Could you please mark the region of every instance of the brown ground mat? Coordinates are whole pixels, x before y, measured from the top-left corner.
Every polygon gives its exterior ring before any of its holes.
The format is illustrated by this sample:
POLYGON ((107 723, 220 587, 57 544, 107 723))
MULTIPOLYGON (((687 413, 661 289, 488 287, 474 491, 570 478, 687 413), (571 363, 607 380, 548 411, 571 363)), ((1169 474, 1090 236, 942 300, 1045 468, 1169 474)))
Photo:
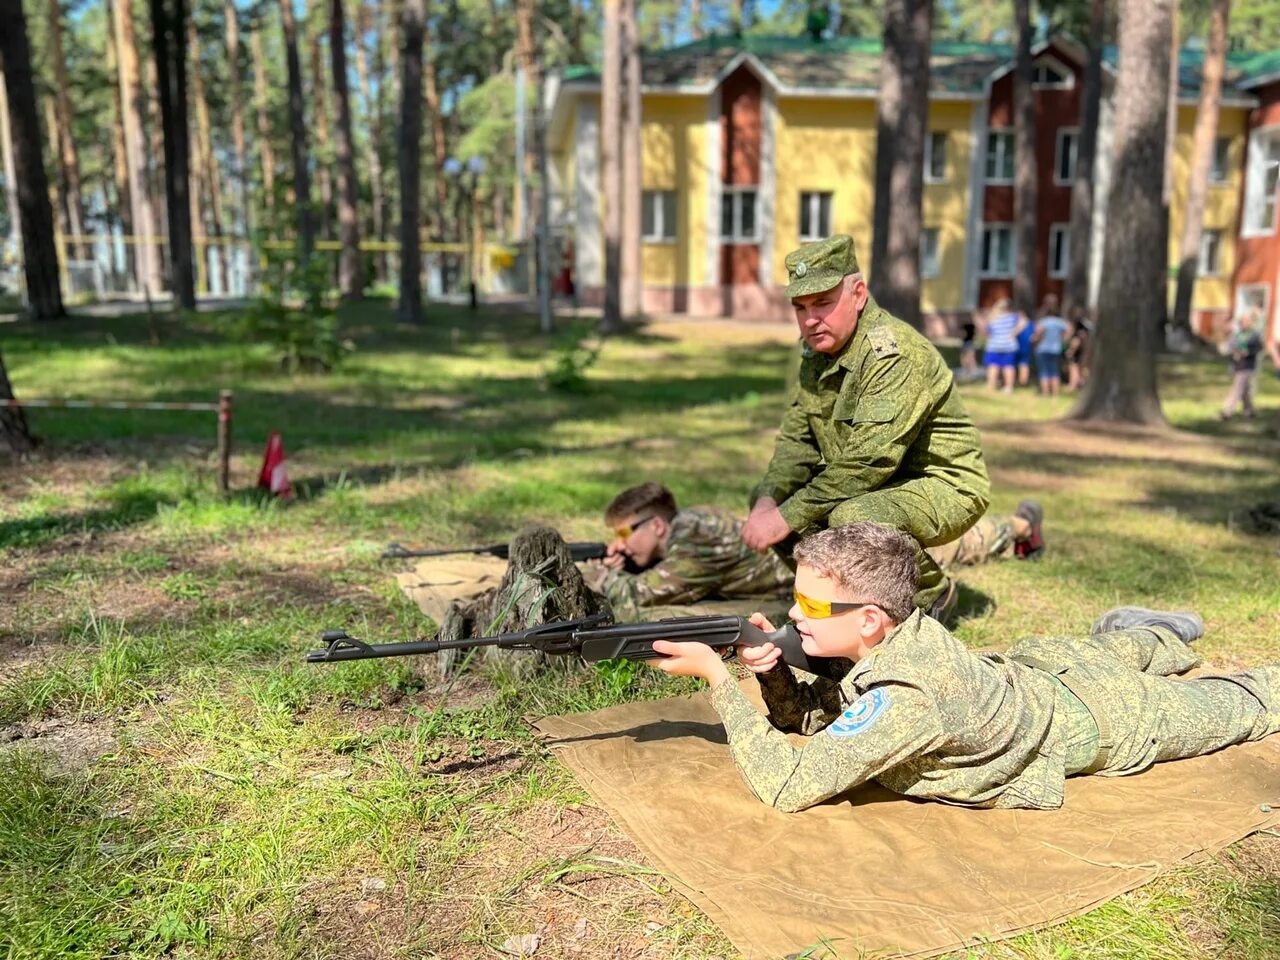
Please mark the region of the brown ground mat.
MULTIPOLYGON (((507 567, 507 561, 485 555, 455 555, 415 560, 411 569, 396 574, 396 579, 403 592, 437 625, 441 624, 452 600, 470 598, 499 584, 507 567)), ((783 619, 791 601, 772 598, 761 598, 757 600, 712 600, 689 605, 657 607, 645 612, 648 619, 710 615, 746 615, 759 610, 773 617, 783 619)))
MULTIPOLYGON (((853 791, 848 797, 794 815, 777 812, 754 799, 735 771, 716 712, 705 695, 629 704, 587 714, 546 718, 535 725, 596 800, 698 907, 711 917, 747 957, 774 960, 826 940, 839 957, 925 957, 1035 929, 1078 915, 1154 878, 1161 872, 1280 822, 1280 736, 1203 757, 1163 764, 1143 774, 1125 778, 1085 777, 1068 781, 1065 806, 1058 811, 976 810, 902 798, 874 785, 853 791)), ((755 682, 748 679, 743 686, 755 700, 755 682)))

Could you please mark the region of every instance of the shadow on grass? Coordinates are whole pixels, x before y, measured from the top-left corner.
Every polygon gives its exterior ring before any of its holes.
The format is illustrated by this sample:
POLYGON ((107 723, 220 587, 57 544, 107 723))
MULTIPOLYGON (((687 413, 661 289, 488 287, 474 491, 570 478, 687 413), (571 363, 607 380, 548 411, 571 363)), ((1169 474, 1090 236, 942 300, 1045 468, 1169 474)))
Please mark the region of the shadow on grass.
POLYGON ((10 520, 0 520, 0 547, 37 547, 67 535, 79 533, 85 534, 111 530, 117 530, 144 522, 155 516, 160 505, 174 505, 178 497, 155 489, 144 489, 112 494, 112 503, 108 506, 65 515, 52 515, 10 520))

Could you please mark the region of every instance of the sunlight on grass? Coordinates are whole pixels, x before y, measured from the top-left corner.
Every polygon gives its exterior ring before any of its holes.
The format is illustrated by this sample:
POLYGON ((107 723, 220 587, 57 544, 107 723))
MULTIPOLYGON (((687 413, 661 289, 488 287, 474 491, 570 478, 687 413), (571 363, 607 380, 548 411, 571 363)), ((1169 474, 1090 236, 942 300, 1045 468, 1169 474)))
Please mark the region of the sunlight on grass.
MULTIPOLYGON (((56 330, 19 325, 6 332, 5 358, 18 395, 209 399, 223 386, 236 390, 234 492, 225 501, 214 493, 212 415, 32 410, 46 457, 1 477, 0 550, 8 608, 0 607, 0 651, 18 658, 0 681, 0 726, 56 721, 111 728, 115 746, 79 773, 44 766, 30 749, 0 748, 0 944, 21 957, 342 957, 364 947, 390 956, 486 955, 544 911, 589 918, 600 951, 629 943, 655 916, 661 923, 646 947, 670 958, 736 957, 733 947, 601 817, 589 840, 559 833, 592 812, 583 788, 535 743, 524 718, 696 690, 633 663, 551 673, 532 682, 481 670, 445 686, 430 660, 369 661, 322 669, 301 662, 324 629, 340 626, 370 640, 415 637, 434 628, 400 592, 378 554, 386 542, 471 545, 504 540, 526 523, 551 523, 573 540, 605 537, 600 511, 619 488, 652 476, 670 484, 683 504, 710 503, 744 514, 746 494, 768 461, 794 354, 790 329, 667 323, 608 340, 577 394, 548 388, 549 344, 532 318, 435 308, 425 329, 398 327, 380 302, 342 310, 358 349, 331 377, 284 376, 266 350, 226 342, 226 315, 202 315, 184 329, 168 323, 152 348, 145 317, 72 321, 56 330), (268 431, 282 430, 297 498, 287 505, 253 490, 268 431)), ((1228 383, 1219 362, 1162 360, 1164 410, 1182 434, 1073 431, 1056 422, 1074 402, 960 389, 981 428, 998 512, 1031 495, 1044 502, 1049 549, 1042 563, 996 563, 964 571, 958 637, 975 647, 1003 646, 1026 634, 1082 629, 1118 601, 1201 609, 1210 627, 1200 649, 1213 664, 1238 665, 1280 656, 1280 559, 1275 538, 1249 537, 1239 529, 1245 507, 1278 498, 1280 381, 1261 382, 1262 421, 1219 425, 1214 414, 1228 383)), ((1277 955, 1277 872, 1258 867, 1277 840, 1258 837, 1068 923, 951 958, 1259 958, 1277 955)))

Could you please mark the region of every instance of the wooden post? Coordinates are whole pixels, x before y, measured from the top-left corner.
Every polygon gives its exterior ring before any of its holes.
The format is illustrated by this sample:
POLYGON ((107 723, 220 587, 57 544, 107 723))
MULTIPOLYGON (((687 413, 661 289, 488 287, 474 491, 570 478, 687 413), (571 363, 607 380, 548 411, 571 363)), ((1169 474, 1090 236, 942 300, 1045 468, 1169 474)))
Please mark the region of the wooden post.
POLYGON ((221 390, 219 396, 218 423, 218 464, 217 487, 220 495, 227 496, 230 490, 229 482, 232 421, 232 392, 228 390, 221 390))

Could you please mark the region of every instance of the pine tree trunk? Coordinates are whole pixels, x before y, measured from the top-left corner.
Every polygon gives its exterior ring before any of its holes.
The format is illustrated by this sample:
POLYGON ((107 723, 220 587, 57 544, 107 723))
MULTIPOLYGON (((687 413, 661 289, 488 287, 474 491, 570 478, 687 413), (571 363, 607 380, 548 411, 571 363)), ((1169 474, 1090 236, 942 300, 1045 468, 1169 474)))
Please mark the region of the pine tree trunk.
POLYGON ((297 26, 293 6, 294 0, 280 0, 288 76, 289 112, 294 187, 297 223, 299 261, 303 263, 310 260, 314 249, 313 215, 311 207, 311 197, 307 131, 301 70, 298 48, 297 26))
MULTIPOLYGON (((369 30, 369 7, 360 0, 356 44, 356 68, 362 103, 367 114, 365 121, 368 131, 366 142, 366 162, 370 187, 372 234, 380 243, 386 240, 384 200, 380 151, 382 143, 382 99, 383 77, 381 71, 381 44, 375 22, 375 68, 378 72, 378 96, 374 100, 364 39, 369 30)), ((378 252, 375 257, 376 275, 381 282, 387 279, 386 253, 378 252)))
POLYGON ((189 127, 187 115, 185 0, 150 0, 153 31, 153 42, 163 134, 165 168, 164 173, 173 299, 182 309, 195 310, 196 302, 192 239, 192 224, 188 194, 190 178, 189 149, 189 127))
POLYGON ((624 103, 622 138, 622 225, 621 248, 622 272, 621 309, 624 316, 639 316, 643 311, 643 267, 641 237, 642 166, 642 141, 641 51, 638 32, 636 0, 621 0, 621 39, 624 70, 624 103))
POLYGON ((344 299, 357 300, 362 297, 364 282, 359 244, 358 193, 355 167, 353 135, 345 49, 346 45, 343 0, 330 0, 330 46, 334 101, 336 108, 336 156, 339 185, 338 214, 341 249, 339 264, 339 288, 344 299))
POLYGON ((703 38, 702 15, 702 5, 700 0, 691 0, 689 11, 690 29, 690 33, 693 40, 699 40, 703 38))
MULTIPOLYGON (((228 98, 232 124, 232 162, 236 196, 236 212, 237 227, 228 231, 242 240, 247 238, 252 234, 252 224, 257 220, 252 215, 249 197, 249 183, 242 83, 241 78, 239 18, 234 0, 224 0, 224 25, 228 67, 228 98)), ((253 263, 250 255, 247 262, 253 263)))
MULTIPOLYGON (((207 206, 213 243, 212 248, 218 263, 222 293, 227 293, 230 265, 227 246, 223 241, 225 237, 222 180, 216 154, 213 149, 213 141, 208 102, 201 72, 200 46, 193 23, 189 27, 189 44, 193 58, 192 94, 196 110, 196 148, 200 157, 200 166, 207 206)), ((206 272, 210 262, 209 251, 207 247, 200 257, 206 272)))
POLYGON ((21 0, 0 0, 0 66, 3 71, 9 111, 9 131, 13 149, 14 179, 17 189, 17 207, 21 223, 23 261, 30 312, 35 320, 57 319, 65 316, 59 281, 58 260, 54 242, 53 212, 49 202, 48 182, 43 161, 41 137, 26 22, 21 0))
POLYGON ((14 146, 11 132, 10 113, 6 86, 2 72, 0 72, 0 151, 3 155, 3 170, 6 200, 6 206, 9 216, 10 238, 11 248, 15 251, 22 250, 21 216, 19 207, 14 158, 14 146))
POLYGON ((1016 233, 1016 262, 1013 290, 1016 305, 1030 315, 1038 306, 1037 240, 1038 236, 1038 169, 1035 144, 1036 138, 1036 118, 1033 92, 1032 29, 1029 0, 1014 0, 1017 40, 1016 62, 1014 76, 1015 148, 1015 176, 1014 197, 1016 233))
POLYGON ((1105 0, 1090 0, 1090 31, 1085 40, 1087 51, 1081 98, 1081 116, 1075 176, 1072 185, 1071 198, 1069 272, 1065 287, 1064 305, 1070 315, 1078 308, 1086 308, 1089 302, 1091 239, 1095 198, 1094 181, 1102 87, 1102 63, 1106 29, 1105 0))
MULTIPOLYGON (((58 146, 61 142, 61 134, 54 97, 46 93, 42 98, 43 110, 45 118, 43 141, 54 145, 55 168, 57 175, 50 182, 50 202, 57 213, 58 221, 58 233, 64 238, 72 235, 72 215, 68 200, 65 171, 58 146)), ((64 249, 64 255, 69 255, 70 251, 64 249)))
POLYGON ((113 22, 118 60, 119 94, 121 107, 126 167, 135 241, 132 245, 138 291, 149 296, 158 294, 163 288, 156 229, 156 212, 152 201, 154 194, 149 188, 146 135, 143 121, 144 107, 138 52, 130 0, 113 0, 113 22))
MULTIPOLYGON (((134 235, 135 229, 132 194, 130 189, 128 158, 125 133, 125 111, 120 82, 113 84, 113 117, 112 146, 113 162, 112 169, 116 198, 115 210, 123 234, 127 237, 134 235)), ((116 37, 114 6, 120 0, 107 0, 106 21, 107 55, 107 66, 108 76, 118 77, 120 68, 116 37)), ((125 275, 134 274, 136 249, 129 243, 123 243, 123 268, 125 275)))
POLYGON ((919 253, 923 226, 923 167, 928 118, 929 55, 933 16, 933 0, 889 0, 885 9, 884 47, 878 93, 877 137, 870 286, 881 305, 917 329, 921 328, 919 253))
POLYGON ((1191 334, 1190 318, 1194 286, 1197 274, 1209 177, 1218 125, 1218 117, 1227 48, 1227 34, 1230 0, 1214 0, 1210 20, 1208 43, 1204 60, 1200 98, 1194 132, 1187 198, 1181 241, 1181 253, 1172 327, 1185 337, 1191 334))
POLYGON ((1161 246, 1162 176, 1166 148, 1168 84, 1150 80, 1169 76, 1174 0, 1122 0, 1119 37, 1119 73, 1115 90, 1114 177, 1108 200, 1107 226, 1092 369, 1085 390, 1072 415, 1076 419, 1152 423, 1164 423, 1157 391, 1156 360, 1166 295, 1166 248, 1161 246))
POLYGON ((325 0, 314 0, 309 16, 313 23, 310 45, 311 67, 311 99, 316 137, 314 159, 318 199, 317 218, 317 234, 321 239, 332 240, 333 183, 331 160, 333 153, 330 132, 330 107, 321 47, 324 34, 325 0))
MULTIPOLYGON (((10 407, 4 402, 15 399, 2 354, 0 354, 0 440, 10 451, 19 455, 30 453, 38 444, 27 423, 24 411, 21 407, 10 407)), ((16 29, 14 22, 6 19, 7 29, 16 29)), ((5 6, 0 3, 0 11, 5 6)))
MULTIPOLYGON (((445 212, 448 208, 448 191, 444 171, 448 155, 448 143, 441 101, 438 88, 438 77, 434 54, 436 47, 428 52, 424 68, 425 100, 432 131, 433 158, 435 167, 433 180, 436 196, 436 210, 434 216, 436 227, 435 238, 441 242, 445 239, 445 212)), ((464 221, 459 218, 456 227, 456 239, 460 242, 465 242, 466 230, 464 221)), ((429 25, 426 30, 429 36, 429 25)))
POLYGON ((158 292, 165 290, 172 267, 168 246, 168 203, 165 179, 164 138, 160 90, 155 55, 144 60, 146 74, 143 86, 146 98, 146 139, 147 187, 151 194, 151 207, 153 218, 151 234, 155 239, 154 252, 158 282, 154 290, 158 292))
MULTIPOLYGON (((56 88, 56 141, 62 187, 67 213, 67 232, 75 237, 83 237, 85 220, 79 161, 73 134, 73 119, 68 76, 62 40, 61 10, 59 0, 48 0, 48 52, 52 59, 56 88)), ((86 242, 76 239, 67 244, 68 255, 76 259, 85 259, 90 248, 86 242)))
POLYGON ((274 216, 275 206, 275 160, 271 139, 271 124, 268 109, 267 82, 261 23, 251 33, 251 48, 254 76, 254 93, 257 137, 263 190, 263 205, 267 215, 263 227, 269 231, 279 228, 274 216))
POLYGON ((402 48, 400 53, 401 71, 401 117, 397 146, 400 180, 400 289, 397 317, 400 322, 418 324, 423 323, 421 279, 421 253, 419 236, 422 114, 423 89, 422 85, 425 20, 424 0, 404 0, 401 19, 402 48))
POLYGON ((608 334, 622 329, 621 295, 621 240, 623 201, 622 173, 619 152, 621 141, 622 42, 620 4, 623 0, 604 0, 604 19, 601 118, 602 135, 600 145, 604 202, 605 289, 602 328, 608 334))

